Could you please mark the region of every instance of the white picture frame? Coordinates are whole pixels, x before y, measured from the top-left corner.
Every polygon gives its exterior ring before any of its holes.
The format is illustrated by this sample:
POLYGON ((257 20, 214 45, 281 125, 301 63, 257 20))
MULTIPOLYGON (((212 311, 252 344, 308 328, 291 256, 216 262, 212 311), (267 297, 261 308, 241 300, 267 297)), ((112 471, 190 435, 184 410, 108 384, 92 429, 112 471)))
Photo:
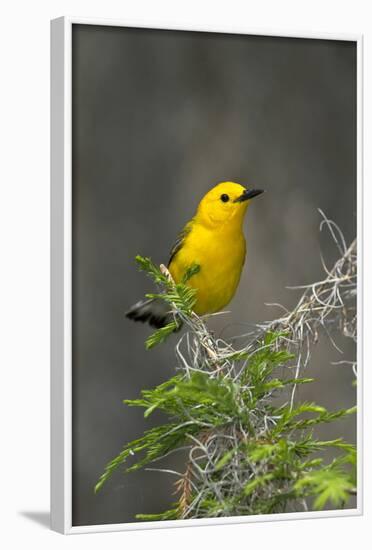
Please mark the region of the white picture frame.
MULTIPOLYGON (((128 25, 126 21, 72 17, 62 17, 51 21, 51 244, 51 528, 64 534, 207 525, 273 521, 358 515, 362 515, 363 490, 362 467, 362 429, 363 405, 362 400, 363 372, 362 341, 359 335, 358 350, 358 419, 357 442, 359 451, 358 466, 358 490, 357 507, 353 510, 343 510, 277 514, 261 516, 246 516, 225 518, 178 520, 156 522, 111 524, 88 526, 72 526, 72 413, 72 362, 71 358, 72 294, 71 274, 72 270, 71 248, 72 228, 71 214, 72 210, 71 145, 72 111, 71 85, 72 77, 71 63, 72 43, 72 28, 74 24, 148 28, 140 23, 128 25)), ((361 35, 305 34, 292 32, 278 33, 273 30, 261 30, 245 28, 205 28, 172 26, 170 30, 176 30, 280 36, 300 38, 355 41, 357 49, 357 192, 358 216, 357 224, 358 254, 358 335, 362 334, 363 307, 362 250, 363 243, 362 226, 362 75, 363 39, 361 35)), ((149 28, 164 28, 154 25, 149 28)))

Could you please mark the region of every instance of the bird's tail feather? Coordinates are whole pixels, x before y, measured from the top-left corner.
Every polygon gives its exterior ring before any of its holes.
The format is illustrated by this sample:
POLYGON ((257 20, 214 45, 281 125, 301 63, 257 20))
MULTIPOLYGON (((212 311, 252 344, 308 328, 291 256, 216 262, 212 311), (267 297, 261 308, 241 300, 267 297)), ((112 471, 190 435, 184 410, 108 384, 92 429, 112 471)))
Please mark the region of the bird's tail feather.
POLYGON ((147 322, 152 326, 156 328, 162 328, 171 321, 173 317, 168 304, 164 301, 158 298, 152 298, 154 299, 143 300, 133 305, 126 313, 126 317, 135 321, 147 322))

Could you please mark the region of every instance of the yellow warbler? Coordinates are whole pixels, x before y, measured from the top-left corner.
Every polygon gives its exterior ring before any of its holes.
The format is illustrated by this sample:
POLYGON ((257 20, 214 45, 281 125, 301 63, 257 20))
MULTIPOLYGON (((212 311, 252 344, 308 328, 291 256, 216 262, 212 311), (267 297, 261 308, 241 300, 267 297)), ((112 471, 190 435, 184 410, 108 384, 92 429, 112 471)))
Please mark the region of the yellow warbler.
MULTIPOLYGON (((211 189, 202 199, 193 218, 184 227, 171 251, 168 268, 175 282, 181 282, 188 268, 197 264, 201 269, 190 278, 187 284, 197 290, 194 310, 198 315, 219 312, 232 300, 238 286, 246 253, 246 245, 243 230, 244 217, 250 200, 263 192, 262 190, 248 189, 237 183, 231 182, 222 182, 211 189)), ((169 305, 160 299, 151 299, 136 303, 127 313, 127 317, 136 321, 147 321, 158 329, 170 321, 169 305)))

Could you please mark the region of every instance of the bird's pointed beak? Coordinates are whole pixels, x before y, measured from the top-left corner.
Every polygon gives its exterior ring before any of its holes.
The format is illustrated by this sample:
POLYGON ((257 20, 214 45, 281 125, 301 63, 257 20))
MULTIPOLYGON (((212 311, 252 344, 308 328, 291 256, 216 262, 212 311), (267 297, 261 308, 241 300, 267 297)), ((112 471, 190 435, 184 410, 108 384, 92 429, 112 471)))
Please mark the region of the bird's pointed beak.
POLYGON ((243 192, 234 202, 242 202, 253 198, 263 193, 264 192, 263 190, 255 189, 245 189, 243 192))

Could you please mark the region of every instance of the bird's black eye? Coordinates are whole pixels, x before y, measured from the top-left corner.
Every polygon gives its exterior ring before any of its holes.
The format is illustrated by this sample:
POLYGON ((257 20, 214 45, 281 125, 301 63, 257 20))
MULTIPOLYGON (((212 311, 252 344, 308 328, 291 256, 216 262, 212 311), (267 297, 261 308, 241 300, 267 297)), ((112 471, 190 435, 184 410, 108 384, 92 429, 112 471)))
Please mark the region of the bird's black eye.
POLYGON ((229 200, 229 195, 225 194, 222 194, 220 198, 222 202, 228 202, 229 200))

